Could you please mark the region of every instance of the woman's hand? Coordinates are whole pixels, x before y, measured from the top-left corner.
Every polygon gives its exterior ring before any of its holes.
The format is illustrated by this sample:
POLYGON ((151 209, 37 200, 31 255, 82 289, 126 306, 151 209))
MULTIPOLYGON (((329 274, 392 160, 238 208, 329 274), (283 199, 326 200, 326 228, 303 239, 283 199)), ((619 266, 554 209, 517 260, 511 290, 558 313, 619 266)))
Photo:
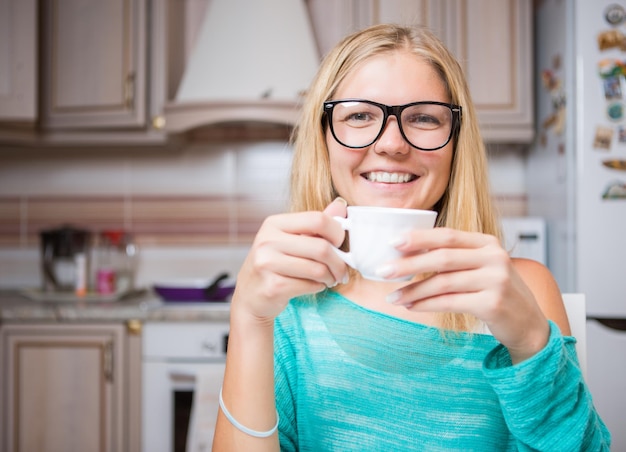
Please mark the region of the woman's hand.
MULTIPOLYGON (((223 400, 234 418, 243 425, 255 430, 266 431, 277 422, 277 415, 274 388, 274 319, 285 307, 290 299, 296 296, 319 291, 342 280, 347 271, 346 266, 333 250, 333 246, 340 246, 346 234, 332 216, 346 216, 346 202, 337 199, 322 212, 304 212, 271 216, 264 221, 239 272, 231 306, 229 344, 223 383, 223 400)), ((275 432, 268 438, 260 439, 243 433, 231 423, 220 409, 218 416, 212 450, 226 451, 241 450, 276 451, 280 449, 278 436, 275 432)))
POLYGON ((322 212, 308 212, 281 214, 267 217, 257 234, 250 251, 238 275, 237 285, 232 302, 232 310, 239 312, 244 311, 259 320, 273 320, 285 307, 290 299, 296 296, 318 292, 343 280, 347 273, 346 266, 332 249, 343 242, 345 233, 332 216, 346 216, 346 204, 344 200, 336 199, 322 212))
POLYGON ((496 339, 507 347, 514 363, 528 358, 543 348, 547 342, 549 334, 549 326, 544 312, 555 313, 557 318, 564 319, 564 327, 568 328, 558 287, 547 269, 540 264, 527 261, 522 264, 524 277, 520 276, 516 264, 502 247, 497 238, 486 234, 465 232, 446 228, 435 228, 427 231, 415 231, 407 236, 405 242, 396 247, 407 255, 388 267, 385 276, 389 278, 413 274, 432 274, 425 279, 410 284, 389 295, 390 301, 416 311, 469 313, 485 322, 496 339), (538 305, 535 297, 542 300, 542 307, 538 305))

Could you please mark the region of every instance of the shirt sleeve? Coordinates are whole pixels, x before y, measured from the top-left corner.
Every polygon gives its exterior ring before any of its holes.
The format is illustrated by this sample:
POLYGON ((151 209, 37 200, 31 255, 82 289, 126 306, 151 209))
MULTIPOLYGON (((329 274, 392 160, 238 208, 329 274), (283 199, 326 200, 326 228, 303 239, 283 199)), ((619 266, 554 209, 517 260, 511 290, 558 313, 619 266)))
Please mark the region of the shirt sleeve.
POLYGON ((594 408, 591 395, 583 379, 575 349, 576 340, 572 337, 564 337, 556 324, 550 321, 550 336, 547 345, 534 356, 513 366, 507 348, 500 344, 487 355, 483 364, 484 373, 498 397, 505 420, 511 432, 517 438, 519 451, 608 451, 610 446, 610 433, 594 408))

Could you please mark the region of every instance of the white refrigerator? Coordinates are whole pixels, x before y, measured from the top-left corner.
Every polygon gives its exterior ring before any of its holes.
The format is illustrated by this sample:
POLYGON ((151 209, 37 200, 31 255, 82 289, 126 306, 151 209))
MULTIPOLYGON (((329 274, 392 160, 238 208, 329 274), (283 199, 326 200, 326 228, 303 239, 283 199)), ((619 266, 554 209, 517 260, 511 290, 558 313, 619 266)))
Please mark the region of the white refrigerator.
POLYGON ((528 214, 547 219, 547 261, 563 292, 581 292, 586 295, 587 317, 588 382, 596 407, 613 434, 613 451, 626 451, 626 2, 611 0, 544 0, 535 2, 535 52, 537 137, 527 156, 528 214))

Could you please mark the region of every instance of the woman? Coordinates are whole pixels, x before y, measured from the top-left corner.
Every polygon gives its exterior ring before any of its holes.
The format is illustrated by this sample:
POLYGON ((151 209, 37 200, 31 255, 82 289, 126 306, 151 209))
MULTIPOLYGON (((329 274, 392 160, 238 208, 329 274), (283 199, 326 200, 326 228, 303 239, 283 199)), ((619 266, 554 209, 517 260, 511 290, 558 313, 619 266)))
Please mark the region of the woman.
POLYGON ((497 220, 489 195, 485 152, 463 71, 442 44, 426 31, 381 24, 347 37, 325 58, 307 96, 295 135, 292 181, 292 213, 269 217, 263 224, 240 271, 232 304, 229 349, 214 445, 216 451, 338 450, 378 451, 383 450, 609 450, 610 436, 593 406, 579 369, 570 332, 559 289, 547 268, 533 261, 510 258, 500 244, 497 220), (378 274, 389 279, 412 274, 421 275, 408 282, 369 281, 348 269, 332 250, 344 242, 344 233, 332 216, 346 216, 346 204, 438 210, 437 228, 417 231, 397 240, 404 257, 379 269, 378 274))

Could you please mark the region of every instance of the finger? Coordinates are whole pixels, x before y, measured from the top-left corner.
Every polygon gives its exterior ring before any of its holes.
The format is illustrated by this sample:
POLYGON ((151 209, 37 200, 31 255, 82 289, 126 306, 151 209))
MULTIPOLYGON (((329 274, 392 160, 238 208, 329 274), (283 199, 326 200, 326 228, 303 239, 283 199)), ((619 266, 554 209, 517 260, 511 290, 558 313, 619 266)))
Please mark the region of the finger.
POLYGON ((421 250, 430 250, 440 248, 478 248, 493 245, 501 246, 499 240, 494 236, 476 232, 469 232, 447 228, 440 227, 436 228, 423 230, 413 230, 406 235, 403 240, 397 247, 400 251, 407 252, 418 252, 421 250))
MULTIPOLYGON (((324 214, 330 217, 340 217, 345 218, 347 214, 347 202, 343 198, 339 197, 332 202, 324 209, 324 214)), ((332 236, 325 236, 334 246, 339 247, 343 242, 345 238, 345 232, 342 227, 332 227, 332 236)))
MULTIPOLYGON (((424 306, 429 306, 439 297, 457 294, 479 292, 485 290, 484 278, 490 278, 481 270, 471 270, 469 271, 462 271, 436 274, 425 279, 405 286, 395 294, 394 304, 406 306, 420 305, 420 309, 424 306)), ((463 307, 457 307, 457 309, 470 309, 475 307, 464 303, 463 307)))
POLYGON ((271 221, 274 228, 286 233, 296 235, 305 235, 322 237, 334 245, 339 246, 344 241, 345 233, 337 221, 332 219, 332 217, 322 212, 309 211, 292 214, 285 214, 273 216, 271 221))
POLYGON ((335 253, 331 244, 326 240, 320 237, 285 234, 278 238, 273 246, 278 253, 298 259, 297 261, 287 261, 283 259, 275 259, 283 262, 280 272, 285 275, 318 281, 330 286, 343 279, 347 270, 346 265, 335 253))
POLYGON ((409 255, 390 263, 388 271, 389 277, 394 278, 414 274, 442 273, 473 269, 488 265, 501 266, 507 265, 510 261, 510 257, 506 251, 499 247, 484 247, 478 250, 474 248, 459 248, 455 249, 443 248, 435 249, 430 251, 409 255))
POLYGON ((304 257, 286 254, 271 244, 267 243, 257 249, 250 260, 249 267, 252 271, 252 283, 247 286, 249 290, 255 290, 260 293, 262 298, 270 300, 287 300, 300 295, 317 292, 330 285, 334 284, 335 280, 326 268, 322 268, 323 264, 313 262, 304 257), (320 269, 311 271, 311 267, 320 266, 320 269), (327 274, 326 279, 322 276, 311 277, 316 274, 321 275, 327 274))
POLYGON ((470 314, 478 318, 484 319, 485 315, 482 308, 485 296, 483 291, 468 293, 448 293, 435 296, 405 305, 408 310, 419 312, 444 312, 461 314, 463 313, 470 314))
POLYGON ((307 279, 283 275, 273 271, 265 274, 253 284, 248 286, 248 292, 255 291, 258 295, 251 296, 249 295, 245 296, 247 300, 267 300, 271 304, 286 302, 291 299, 298 296, 319 292, 327 287, 325 284, 307 279))
POLYGON ((291 280, 300 286, 306 288, 304 293, 316 292, 326 287, 334 286, 337 280, 328 267, 324 263, 306 258, 287 255, 283 255, 273 260, 273 265, 269 269, 274 273, 284 278, 291 280))
POLYGON ((347 202, 343 198, 339 197, 332 201, 324 210, 324 213, 332 217, 335 216, 345 217, 347 213, 347 202))

